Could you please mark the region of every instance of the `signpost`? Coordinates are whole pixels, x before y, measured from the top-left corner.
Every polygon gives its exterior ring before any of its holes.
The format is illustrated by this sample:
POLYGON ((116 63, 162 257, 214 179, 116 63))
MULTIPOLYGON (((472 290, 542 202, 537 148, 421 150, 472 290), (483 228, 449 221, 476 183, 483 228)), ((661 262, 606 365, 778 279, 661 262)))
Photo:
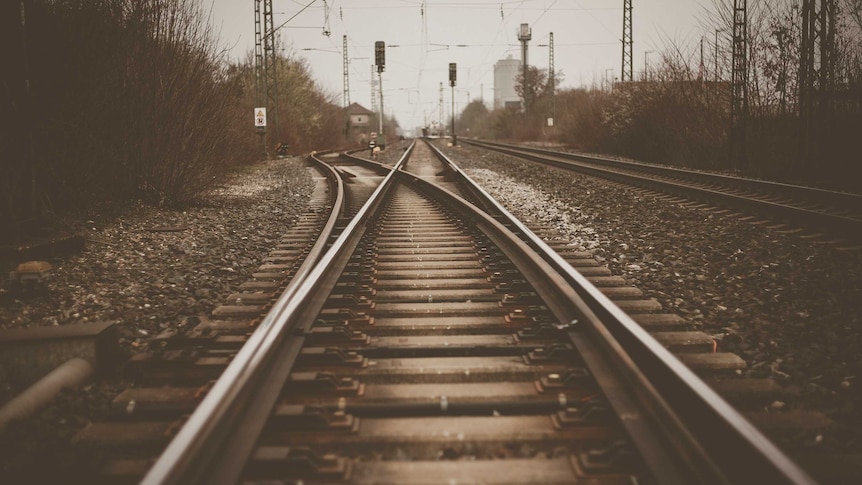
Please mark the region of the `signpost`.
POLYGON ((255 127, 261 128, 265 128, 267 123, 266 122, 266 107, 258 107, 254 109, 255 127))

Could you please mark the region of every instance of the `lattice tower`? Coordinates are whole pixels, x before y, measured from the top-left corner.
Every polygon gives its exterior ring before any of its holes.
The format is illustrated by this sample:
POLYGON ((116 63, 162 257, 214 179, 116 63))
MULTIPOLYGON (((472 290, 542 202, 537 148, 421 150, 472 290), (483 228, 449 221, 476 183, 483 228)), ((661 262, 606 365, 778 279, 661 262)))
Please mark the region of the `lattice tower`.
POLYGON ((623 13, 622 57, 621 70, 621 82, 633 81, 633 46, 632 23, 632 0, 624 0, 623 13))
POLYGON ((738 167, 745 165, 746 161, 746 135, 748 112, 748 60, 747 51, 748 47, 747 18, 747 0, 734 0, 733 11, 732 64, 731 97, 731 163, 738 167))

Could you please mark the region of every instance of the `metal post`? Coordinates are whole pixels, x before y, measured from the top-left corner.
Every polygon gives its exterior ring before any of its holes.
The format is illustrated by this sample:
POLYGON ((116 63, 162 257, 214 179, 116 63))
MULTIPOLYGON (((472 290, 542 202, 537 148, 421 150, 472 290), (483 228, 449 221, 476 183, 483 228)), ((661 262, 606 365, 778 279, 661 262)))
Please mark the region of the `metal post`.
POLYGON ((377 146, 384 150, 386 143, 384 133, 384 104, 382 82, 382 73, 385 69, 385 41, 375 41, 375 64, 377 68, 378 78, 378 83, 380 103, 378 141, 377 146))
POLYGON ((267 103, 267 115, 269 119, 267 125, 272 124, 272 132, 276 141, 280 135, 279 130, 279 118, 278 113, 279 107, 277 75, 278 56, 276 46, 276 38, 273 17, 273 13, 272 0, 263 0, 263 58, 267 103))
POLYGON ((443 82, 440 82, 439 89, 439 121, 441 136, 445 136, 444 110, 444 89, 443 82))
POLYGON ((739 167, 746 165, 746 138, 748 111, 748 72, 747 51, 748 47, 747 40, 747 0, 734 0, 733 23, 731 100, 731 162, 734 166, 739 167))
POLYGON ((347 35, 343 35, 343 104, 346 109, 350 104, 349 75, 349 63, 348 54, 347 35))
POLYGON ((624 0, 623 15, 622 57, 621 78, 621 82, 633 81, 633 47, 632 24, 632 0, 624 0))
POLYGON ((377 112, 377 92, 374 73, 376 72, 374 63, 371 66, 370 88, 371 98, 371 109, 373 112, 377 112))
POLYGON ((379 124, 378 139, 381 139, 382 141, 379 145, 381 149, 385 149, 385 138, 383 128, 384 106, 383 92, 382 83, 382 71, 378 70, 378 79, 379 97, 380 109, 379 124))
POLYGON ((528 43, 531 38, 531 30, 527 23, 521 23, 518 38, 522 45, 522 86, 524 107, 525 111, 529 111, 531 102, 532 101, 529 97, 528 89, 528 43))
POLYGON ((349 60, 348 53, 347 36, 343 34, 343 85, 344 127, 344 134, 345 140, 349 140, 350 136, 350 117, 347 111, 350 105, 349 76, 349 60))
POLYGON ((549 71, 548 75, 549 89, 551 96, 553 96, 555 89, 555 79, 554 52, 554 35, 551 31, 549 42, 549 71))
MULTIPOLYGON (((266 77, 264 71, 263 48, 262 19, 262 0, 254 0, 255 18, 255 79, 256 107, 266 107, 266 77)), ((257 128, 257 132, 260 137, 261 147, 264 156, 267 157, 266 127, 257 128)))
POLYGON ((452 98, 451 122, 452 142, 453 147, 457 145, 457 139, 455 129, 455 114, 454 101, 455 103, 454 93, 455 89, 453 83, 453 87, 451 88, 452 98))
POLYGON ((818 0, 802 0, 802 31, 799 72, 800 148, 802 163, 809 164, 814 162, 814 153, 829 146, 827 139, 829 132, 831 96, 833 79, 835 44, 835 8, 832 0, 819 0, 819 10, 817 6, 818 0))
POLYGON ((457 142, 457 138, 455 128, 455 95, 454 95, 457 77, 457 67, 456 63, 449 63, 449 82, 451 89, 451 124, 452 146, 456 146, 457 142))
POLYGON ((549 92, 551 99, 551 119, 555 120, 555 87, 554 44, 554 35, 551 31, 549 42, 550 47, 549 48, 549 92))

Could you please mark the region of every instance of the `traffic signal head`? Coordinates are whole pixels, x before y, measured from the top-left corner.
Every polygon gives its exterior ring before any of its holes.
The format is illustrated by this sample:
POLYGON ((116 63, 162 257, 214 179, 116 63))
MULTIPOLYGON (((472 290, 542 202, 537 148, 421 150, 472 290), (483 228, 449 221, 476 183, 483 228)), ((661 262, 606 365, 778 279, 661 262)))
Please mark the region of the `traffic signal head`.
POLYGON ((456 68, 456 63, 449 63, 449 80, 450 86, 455 86, 456 84, 456 79, 457 75, 456 68))
POLYGON ((377 71, 382 73, 385 69, 385 45, 384 41, 375 41, 375 63, 377 66, 377 71))

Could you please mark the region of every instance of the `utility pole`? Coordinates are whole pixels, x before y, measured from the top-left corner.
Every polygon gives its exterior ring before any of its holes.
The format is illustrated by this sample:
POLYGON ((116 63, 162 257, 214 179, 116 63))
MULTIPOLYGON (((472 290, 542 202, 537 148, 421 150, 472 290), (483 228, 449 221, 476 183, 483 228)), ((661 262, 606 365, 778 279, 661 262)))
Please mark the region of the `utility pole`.
POLYGON ((633 81, 633 47, 632 24, 632 0, 624 0, 623 13, 622 59, 621 74, 621 82, 629 82, 633 81))
POLYGON ((344 114, 343 112, 344 120, 344 136, 345 140, 349 140, 351 131, 350 122, 350 117, 348 110, 350 103, 349 78, 349 60, 348 53, 347 36, 343 34, 343 96, 344 114))
POLYGON ((266 78, 267 111, 272 123, 273 130, 272 131, 275 142, 280 135, 279 130, 278 101, 277 64, 278 56, 276 46, 276 41, 273 17, 273 13, 272 0, 263 0, 263 40, 264 62, 264 70, 266 78))
POLYGON ((734 0, 733 11, 732 68, 731 95, 731 164, 736 167, 746 166, 746 136, 748 112, 748 72, 747 51, 748 47, 747 38, 747 0, 734 0))
POLYGON ((802 23, 799 77, 799 91, 801 162, 807 165, 812 164, 815 153, 829 146, 828 139, 830 130, 832 94, 834 79, 835 45, 835 22, 836 12, 833 0, 802 0, 802 23))
MULTIPOLYGON (((254 0, 255 17, 255 48, 254 52, 255 60, 255 81, 256 107, 266 107, 266 78, 264 72, 263 49, 262 18, 261 8, 262 4, 261 0, 254 0)), ((265 157, 268 157, 266 142, 266 126, 257 127, 257 132, 260 137, 261 148, 265 157)))
POLYGON ((521 54, 522 52, 522 86, 524 106, 525 112, 529 111, 531 102, 529 98, 528 89, 528 43, 531 39, 531 30, 527 23, 521 23, 519 31, 518 38, 522 45, 521 54))
POLYGON ((382 83, 382 72, 378 66, 378 77, 379 99, 380 110, 379 123, 378 139, 380 140, 378 144, 381 148, 381 150, 385 148, 384 123, 384 103, 382 83))
POLYGON ((443 82, 440 82, 439 89, 439 120, 441 135, 445 137, 444 109, 444 91, 443 82))
POLYGON ((549 71, 548 75, 549 91, 552 97, 555 91, 555 78, 554 55, 554 33, 550 31, 549 40, 549 71))
MULTIPOLYGON (((275 42, 275 32, 273 18, 272 0, 255 0, 255 41, 256 85, 258 104, 267 107, 267 124, 272 126, 275 137, 279 137, 278 112, 277 64, 277 52, 275 42)), ((269 157, 267 148, 266 133, 268 128, 264 127, 262 133, 262 142, 265 152, 269 157)))
POLYGON ((346 109, 350 104, 349 75, 349 63, 348 52, 347 35, 343 35, 343 104, 346 109))
POLYGON ((375 78, 375 66, 373 63, 371 66, 370 89, 371 87, 371 110, 375 112, 379 111, 378 110, 377 103, 377 82, 375 78))
POLYGON ((549 126, 553 126, 555 117, 555 78, 554 55, 554 35, 551 31, 549 42, 549 71, 548 76, 549 90, 549 94, 551 98, 551 113, 549 126))

